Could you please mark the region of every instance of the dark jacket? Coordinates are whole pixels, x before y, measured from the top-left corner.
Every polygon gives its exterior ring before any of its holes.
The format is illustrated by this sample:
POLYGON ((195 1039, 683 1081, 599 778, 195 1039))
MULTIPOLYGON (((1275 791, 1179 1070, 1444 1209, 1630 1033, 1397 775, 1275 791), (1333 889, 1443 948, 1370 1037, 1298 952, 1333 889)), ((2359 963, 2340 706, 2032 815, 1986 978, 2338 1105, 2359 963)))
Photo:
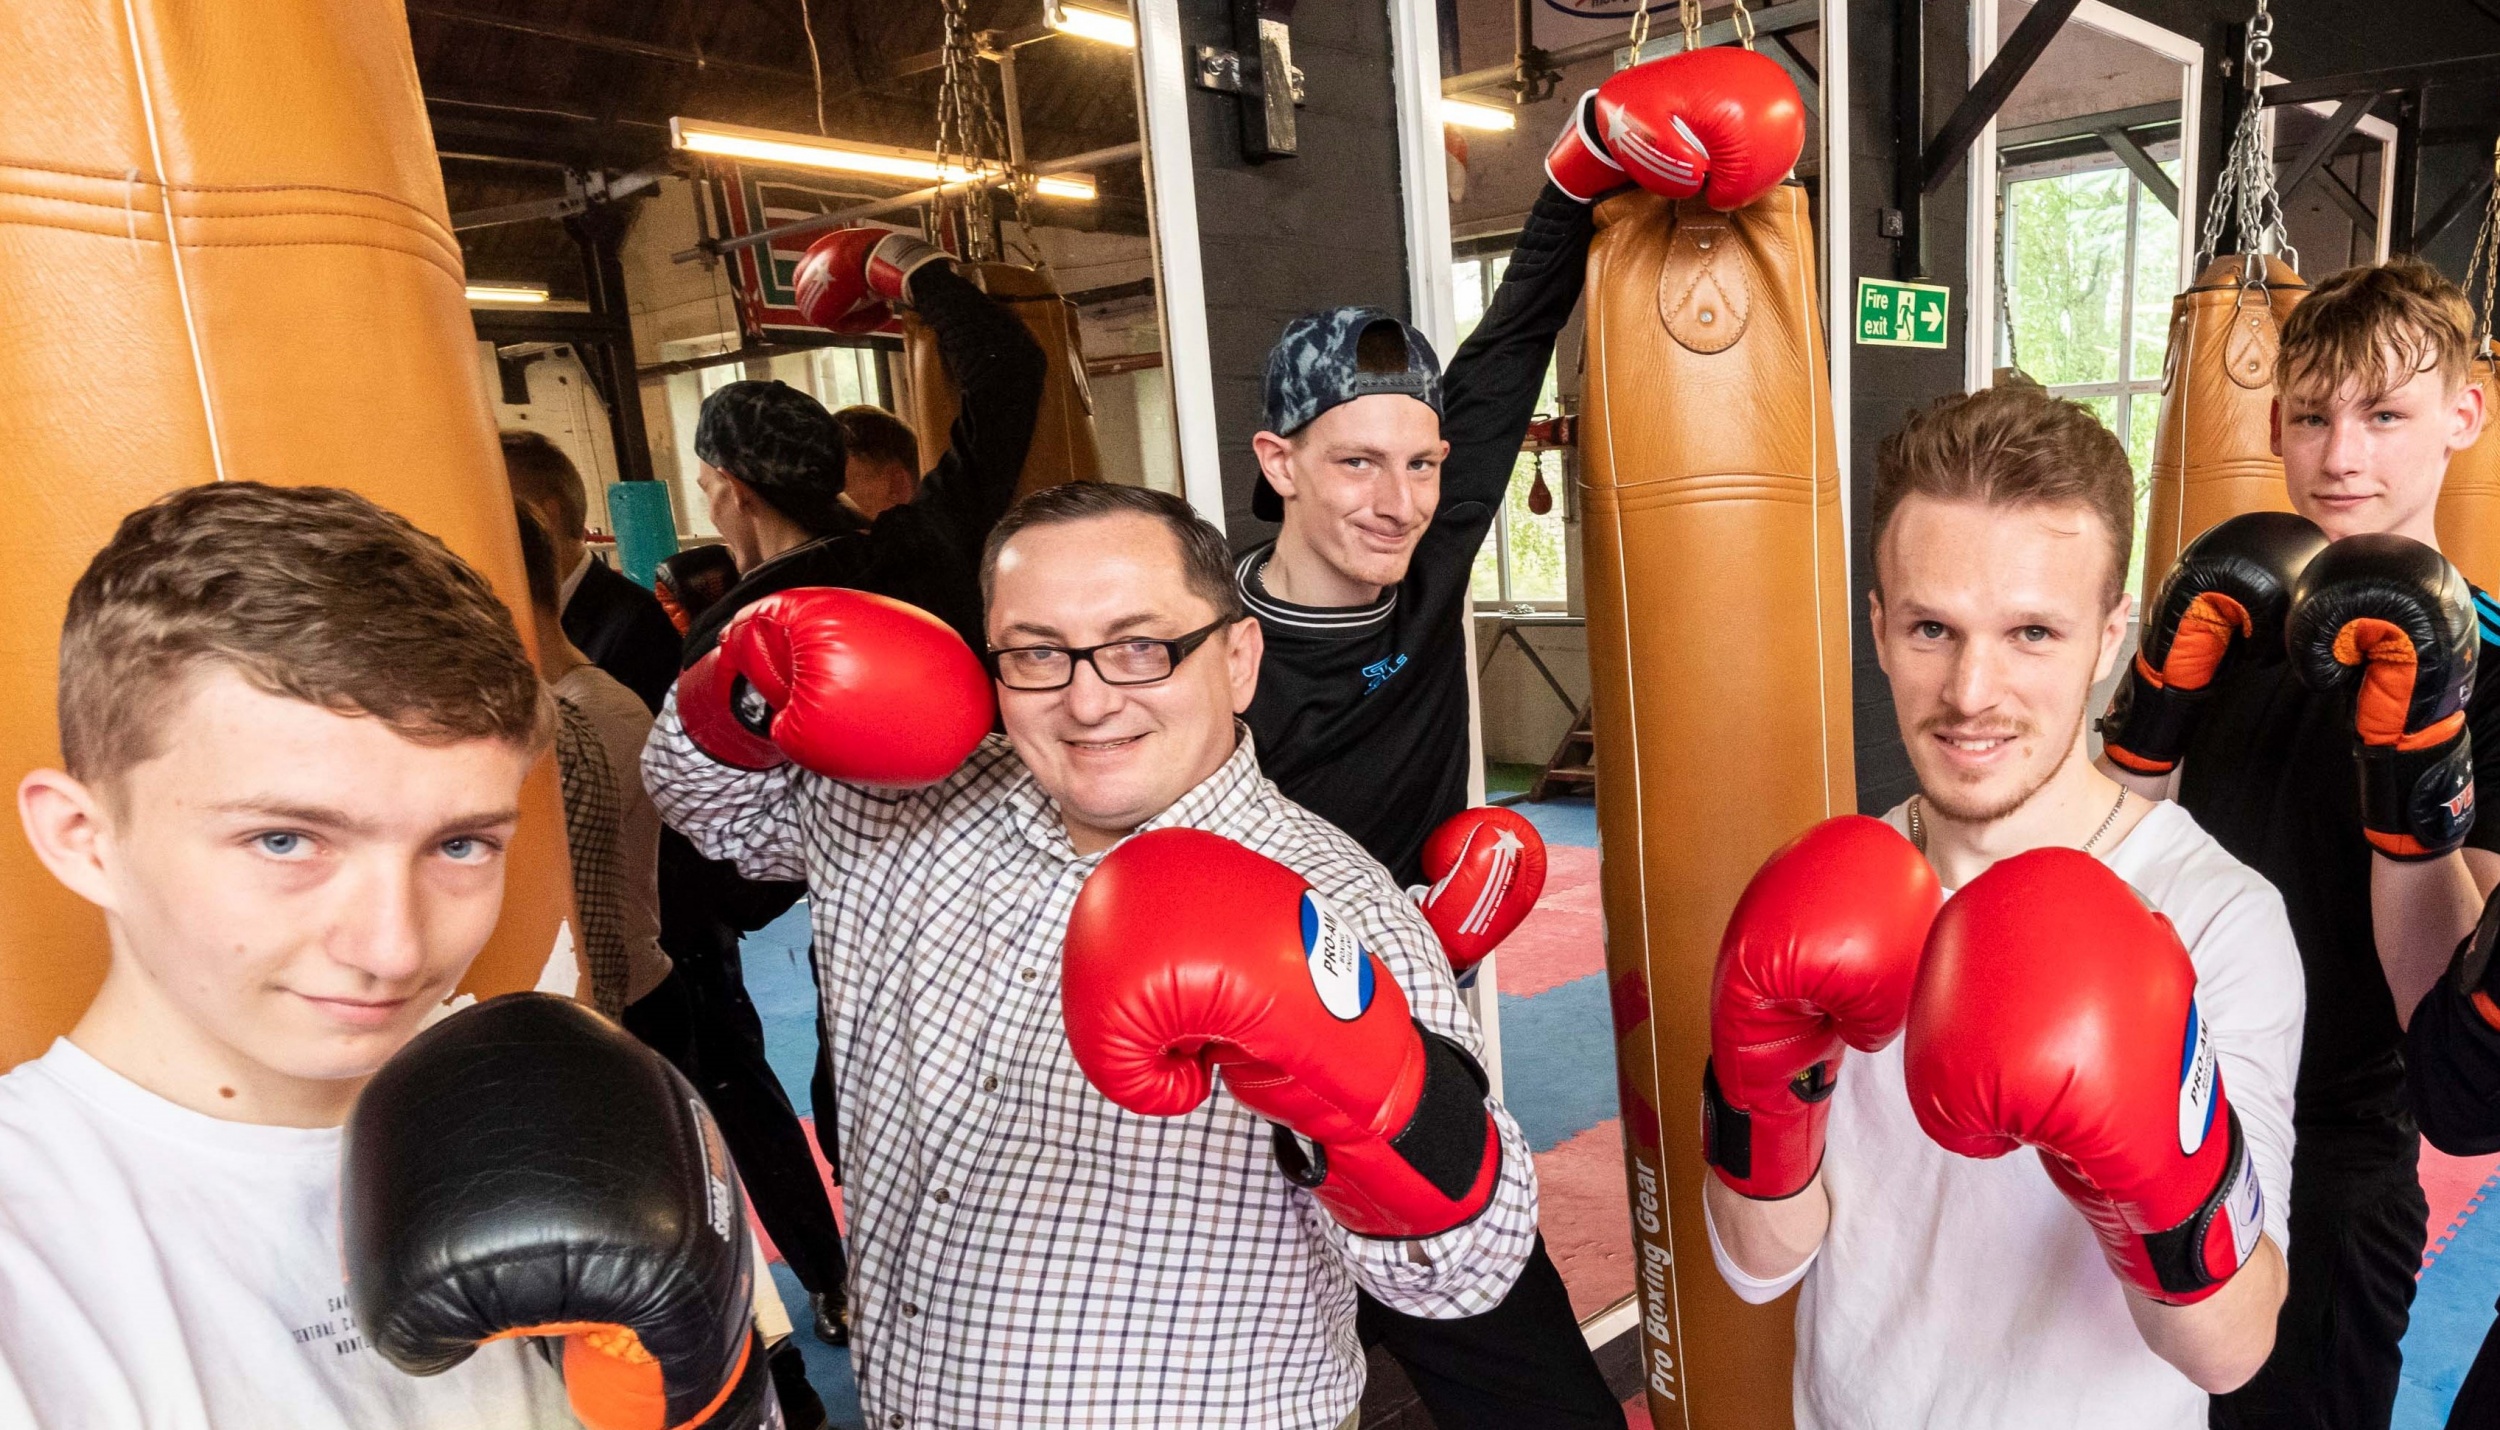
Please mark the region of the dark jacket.
POLYGON ((912 277, 913 309, 934 330, 942 362, 962 397, 947 451, 921 481, 913 500, 881 513, 873 522, 846 515, 844 527, 757 566, 692 624, 680 661, 689 666, 717 643, 719 632, 738 611, 767 595, 802 585, 849 587, 909 602, 943 619, 979 651, 983 638, 977 567, 983 543, 1014 497, 1040 406, 1046 358, 1018 318, 950 268, 931 264, 912 277))
POLYGON ((568 639, 594 664, 634 692, 656 714, 676 675, 680 636, 655 596, 649 591, 594 557, 561 614, 561 625, 568 639))

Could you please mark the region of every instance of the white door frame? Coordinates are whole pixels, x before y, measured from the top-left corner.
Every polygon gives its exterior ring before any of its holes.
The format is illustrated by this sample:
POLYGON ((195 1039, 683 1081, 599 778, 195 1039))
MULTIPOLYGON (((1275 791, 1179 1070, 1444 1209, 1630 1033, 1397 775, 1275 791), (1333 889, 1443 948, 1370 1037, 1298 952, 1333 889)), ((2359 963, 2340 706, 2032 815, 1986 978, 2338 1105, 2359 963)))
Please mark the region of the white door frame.
POLYGON ((1854 605, 1851 484, 1852 466, 1852 370, 1855 334, 1852 170, 1848 0, 1823 0, 1821 74, 1823 273, 1829 389, 1840 482, 1844 587, 1854 605))
POLYGON ((1223 530, 1225 517, 1202 254, 1194 186, 1194 161, 1188 124, 1187 61, 1176 0, 1132 0, 1136 28, 1135 75, 1153 257, 1158 280, 1159 318, 1184 497, 1199 513, 1223 530))
MULTIPOLYGON (((2192 40, 2096 0, 2082 0, 2069 20, 2136 45, 2181 65, 2181 244, 2178 284, 2182 290, 2193 281, 2198 217, 2195 207, 2200 161, 2200 117, 2204 46, 2192 40)), ((1964 162, 1969 166, 1969 297, 1965 313, 1967 390, 1978 391, 1993 379, 1996 332, 1996 232, 1995 183, 1998 124, 1993 116, 1974 142, 1964 162)), ((1971 78, 1975 83, 1999 49, 1995 0, 1974 0, 1971 9, 1971 78)))
MULTIPOLYGON (((1398 139, 1400 201, 1406 245, 1410 319, 1446 364, 1455 351, 1455 319, 1447 167, 1441 111, 1441 70, 1437 7, 1433 0, 1387 0, 1398 139)), ((1497 953, 1482 960, 1466 997, 1484 1038, 1483 1063, 1494 1097, 1501 1097, 1503 1084, 1497 953)), ((1469 800, 1480 805, 1486 798, 1480 692, 1476 678, 1475 622, 1471 605, 1462 618, 1463 647, 1468 665, 1469 800)))

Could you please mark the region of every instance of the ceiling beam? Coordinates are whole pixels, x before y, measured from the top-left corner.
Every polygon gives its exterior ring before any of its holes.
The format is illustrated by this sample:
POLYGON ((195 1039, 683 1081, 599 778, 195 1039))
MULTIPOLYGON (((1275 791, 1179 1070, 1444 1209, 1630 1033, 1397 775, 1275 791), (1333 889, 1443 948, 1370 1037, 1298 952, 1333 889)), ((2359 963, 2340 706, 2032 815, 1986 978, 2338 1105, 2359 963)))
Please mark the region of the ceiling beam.
POLYGON ((2286 196, 2297 189, 2321 163, 2341 145, 2367 114, 2377 98, 2376 92, 2364 92, 2346 96, 2325 126, 2309 143, 2277 183, 2277 192, 2286 196))
POLYGON ((2178 186, 2153 158, 2122 129, 2113 126, 2096 132, 2096 137, 2119 159, 2174 218, 2179 215, 2180 197, 2178 186))
POLYGON ((2268 107, 2342 99, 2356 93, 2382 94, 2391 91, 2461 83, 2488 83, 2493 73, 2500 73, 2500 53, 2474 56, 2268 85, 2263 92, 2263 103, 2268 107))
POLYGON ((699 51, 647 43, 568 26, 526 21, 449 4, 420 2, 407 5, 409 15, 446 23, 493 29, 558 42, 592 50, 703 70, 722 70, 765 75, 812 84, 810 71, 728 58, 699 51))

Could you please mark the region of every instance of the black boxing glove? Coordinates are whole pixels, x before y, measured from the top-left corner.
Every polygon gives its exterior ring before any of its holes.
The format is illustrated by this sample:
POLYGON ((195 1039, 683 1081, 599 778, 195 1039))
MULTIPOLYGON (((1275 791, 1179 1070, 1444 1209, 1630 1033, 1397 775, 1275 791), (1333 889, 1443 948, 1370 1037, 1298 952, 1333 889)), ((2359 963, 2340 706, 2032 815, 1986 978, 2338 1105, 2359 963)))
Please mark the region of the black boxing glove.
POLYGON ((2140 645, 2101 722, 2105 753, 2122 768, 2149 776, 2169 773, 2180 759, 2215 680, 2229 660, 2271 663, 2281 657, 2292 586, 2307 563, 2328 543, 2322 532, 2306 519, 2289 513, 2259 512, 2232 518, 2203 533, 2183 551, 2143 619, 2140 645))
POLYGON ((2368 533, 2334 542, 2312 560, 2296 583, 2287 633, 2288 652, 2304 682, 2321 693, 2351 692, 2363 832, 2376 852, 2403 862, 2436 858, 2460 847, 2474 822, 2474 785, 2465 707, 2471 692, 2478 635, 2470 587, 2456 569, 2429 547, 2398 536, 2368 533))
POLYGON ((694 622, 734 586, 740 577, 732 557, 725 545, 709 544, 687 548, 660 560, 655 567, 654 592, 681 636, 688 632, 694 622))
POLYGON ((760 1430, 782 1423, 753 1325, 753 1261, 739 1184, 718 1131, 690 1085, 660 1058, 584 1005, 548 995, 518 992, 461 1012, 422 1033, 378 1071, 359 1098, 345 1130, 341 1206, 350 1297, 364 1334, 393 1366, 416 1376, 446 1371, 487 1341, 521 1334, 561 1337, 568 1401, 588 1430, 760 1430))

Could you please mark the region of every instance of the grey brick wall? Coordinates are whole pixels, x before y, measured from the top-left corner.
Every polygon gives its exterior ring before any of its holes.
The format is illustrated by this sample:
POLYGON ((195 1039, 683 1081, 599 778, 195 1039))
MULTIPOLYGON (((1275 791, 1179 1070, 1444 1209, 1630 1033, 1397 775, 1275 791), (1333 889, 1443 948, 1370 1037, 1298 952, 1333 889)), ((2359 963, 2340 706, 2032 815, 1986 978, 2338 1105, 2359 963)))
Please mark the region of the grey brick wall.
MULTIPOLYGON (((1307 101, 1298 114, 1300 154, 1253 164, 1241 156, 1238 100, 1193 88, 1190 123, 1228 531, 1238 547, 1266 539, 1274 528, 1251 518, 1247 504, 1255 471, 1249 440, 1259 426, 1261 377, 1267 351, 1286 320, 1302 312, 1342 303, 1367 303, 1408 315, 1408 272, 1400 195, 1388 12, 1379 0, 1297 6, 1291 28, 1295 59, 1306 75, 1307 101)), ((1234 47, 1228 0, 1181 0, 1184 43, 1234 47)))

